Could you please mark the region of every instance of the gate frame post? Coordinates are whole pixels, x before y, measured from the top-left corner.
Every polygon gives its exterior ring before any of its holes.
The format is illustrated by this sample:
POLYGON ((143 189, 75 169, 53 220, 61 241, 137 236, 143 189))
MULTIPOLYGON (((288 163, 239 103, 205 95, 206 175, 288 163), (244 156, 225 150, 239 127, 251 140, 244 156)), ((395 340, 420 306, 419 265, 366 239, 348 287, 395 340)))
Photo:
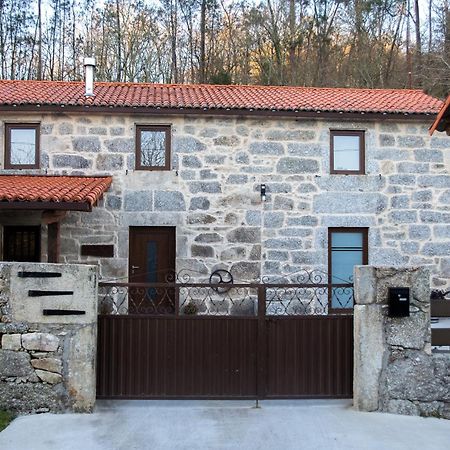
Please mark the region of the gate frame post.
POLYGON ((266 392, 267 358, 267 341, 266 334, 267 336, 266 309, 266 286, 262 285, 258 285, 258 322, 257 345, 257 399, 261 399, 265 398, 266 392))

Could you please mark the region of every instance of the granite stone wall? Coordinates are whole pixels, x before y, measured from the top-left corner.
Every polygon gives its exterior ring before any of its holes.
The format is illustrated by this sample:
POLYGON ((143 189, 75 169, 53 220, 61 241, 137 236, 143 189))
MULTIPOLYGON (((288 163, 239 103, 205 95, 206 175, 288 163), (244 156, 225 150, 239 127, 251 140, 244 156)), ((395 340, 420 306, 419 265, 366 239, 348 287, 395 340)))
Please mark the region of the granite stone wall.
POLYGON ((327 270, 327 227, 369 227, 369 263, 395 266, 416 265, 431 267, 433 287, 450 286, 450 140, 444 136, 428 137, 428 122, 408 121, 407 117, 398 121, 367 121, 355 122, 285 118, 257 118, 181 116, 173 117, 114 114, 10 114, 0 117, 4 122, 41 122, 41 170, 32 173, 67 174, 113 174, 113 185, 99 205, 90 213, 69 213, 62 223, 62 261, 100 263, 100 276, 104 279, 127 279, 128 226, 177 226, 177 270, 188 268, 204 278, 215 268, 227 268, 241 281, 251 280, 264 275, 281 276, 303 268, 327 270), (172 171, 135 171, 135 125, 160 123, 172 125, 172 171), (366 131, 366 175, 329 175, 330 129, 356 129, 366 131), (80 245, 93 244, 114 244, 114 258, 80 257, 80 245), (267 188, 267 201, 262 203, 259 190, 263 182, 267 188))
POLYGON ((0 263, 0 409, 23 413, 38 412, 61 412, 66 411, 87 412, 92 411, 95 401, 95 369, 97 314, 97 269, 91 266, 25 263, 0 263), (73 290, 73 294, 61 296, 49 295, 34 297, 29 294, 30 290, 56 290, 69 291, 73 290), (77 310, 80 314, 48 316, 43 315, 44 309, 77 310), (60 277, 20 277, 21 272, 57 273, 60 277))
POLYGON ((399 414, 441 417, 450 419, 450 353, 431 353, 430 299, 430 288, 429 271, 425 268, 405 268, 357 266, 354 273, 355 283, 354 328, 354 408, 364 411, 380 411, 399 414), (388 317, 388 287, 410 287, 410 317, 388 317))

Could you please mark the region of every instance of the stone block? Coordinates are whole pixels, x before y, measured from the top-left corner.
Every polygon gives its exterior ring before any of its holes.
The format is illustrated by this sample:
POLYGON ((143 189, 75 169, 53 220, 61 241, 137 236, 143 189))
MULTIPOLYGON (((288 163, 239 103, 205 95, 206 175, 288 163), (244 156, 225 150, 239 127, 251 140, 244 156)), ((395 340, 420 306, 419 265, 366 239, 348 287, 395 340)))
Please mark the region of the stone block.
POLYGON ((196 236, 194 240, 197 242, 202 243, 206 243, 221 242, 223 239, 223 237, 217 233, 213 232, 209 232, 211 233, 202 233, 196 236))
POLYGON ((250 153, 258 155, 284 155, 284 149, 283 145, 277 142, 252 142, 249 147, 250 153))
POLYGON ((183 194, 177 191, 154 191, 154 206, 156 211, 182 211, 186 210, 186 206, 183 194))
POLYGON ((268 239, 264 242, 264 246, 269 249, 293 250, 302 248, 302 242, 300 239, 288 238, 272 238, 268 239))
POLYGON ((400 162, 397 167, 398 173, 410 173, 414 174, 423 173, 427 173, 429 170, 429 165, 424 163, 402 162, 400 162))
POLYGON ((30 350, 44 351, 48 352, 52 352, 57 350, 59 345, 59 338, 53 334, 47 333, 30 333, 22 335, 22 345, 25 349, 30 350))
POLYGON ((242 151, 237 153, 236 152, 235 161, 239 164, 249 164, 249 156, 246 152, 242 151))
POLYGON ((42 370, 36 369, 35 371, 37 376, 44 382, 53 385, 57 384, 61 382, 62 382, 62 376, 59 374, 42 370))
POLYGON ((134 138, 129 138, 117 137, 109 140, 105 140, 105 146, 109 152, 118 153, 131 153, 135 151, 135 145, 134 138))
POLYGON ((194 194, 201 193, 221 193, 222 189, 220 183, 216 181, 212 182, 203 181, 201 182, 193 181, 189 183, 189 188, 190 192, 194 194))
POLYGON ((191 136, 176 136, 173 140, 172 148, 174 153, 195 153, 202 152, 206 150, 206 145, 197 139, 191 136))
POLYGON ((75 152, 92 152, 96 153, 99 152, 101 147, 99 137, 72 137, 72 147, 75 152))
POLYGON ((204 170, 200 170, 200 179, 203 180, 216 179, 218 178, 218 174, 214 171, 210 169, 202 169, 204 170))
POLYGON ((286 196, 276 195, 273 202, 273 209, 276 210, 282 210, 289 211, 294 209, 294 202, 292 198, 286 196))
POLYGON ((0 349, 0 377, 13 377, 28 378, 32 376, 34 372, 32 367, 30 363, 30 355, 25 352, 19 352, 10 350, 0 349))
POLYGON ((355 409, 362 411, 376 411, 379 406, 380 377, 382 372, 383 362, 385 355, 382 306, 373 304, 365 305, 357 305, 354 306, 354 368, 353 391, 353 404, 355 409))
POLYGON ((290 226, 310 226, 315 227, 318 223, 318 218, 314 216, 302 216, 298 217, 288 217, 287 220, 287 225, 290 226))
POLYGON ((238 282, 243 281, 250 281, 258 279, 260 276, 260 262, 247 262, 243 261, 235 263, 231 266, 230 272, 232 273, 234 280, 238 282))
POLYGON ((113 210, 120 210, 122 205, 122 199, 120 196, 109 194, 107 194, 106 199, 106 205, 108 209, 113 210))
POLYGON ((31 360, 31 364, 33 368, 38 369, 49 372, 60 374, 62 373, 62 361, 59 359, 55 358, 51 358, 43 357, 45 358, 33 359, 31 360))
POLYGON ((286 157, 280 159, 277 164, 276 169, 278 173, 287 174, 317 173, 319 172, 319 164, 317 160, 311 159, 290 157, 286 157))
POLYGON ((284 213, 280 212, 266 212, 263 217, 264 217, 264 227, 269 228, 281 228, 284 222, 284 213))
POLYGON ((232 135, 228 136, 220 136, 214 139, 213 140, 214 145, 220 146, 224 146, 233 147, 239 145, 240 141, 239 137, 235 135, 232 135))
POLYGON ((207 197, 193 197, 194 198, 191 198, 189 210, 208 210, 210 206, 210 202, 207 197))
POLYGON ((182 165, 185 167, 194 168, 198 168, 202 167, 202 164, 200 160, 197 156, 193 155, 183 155, 182 161, 182 165))
POLYGON ((247 226, 249 227, 240 227, 233 230, 228 233, 226 237, 227 237, 228 242, 237 243, 256 243, 260 242, 261 236, 261 228, 255 227, 247 226))
POLYGON ((246 249, 243 247, 229 247, 227 248, 221 252, 220 257, 222 261, 226 261, 239 260, 245 259, 246 255, 246 249))
POLYGON ((287 146, 288 154, 295 156, 308 157, 321 157, 324 153, 324 148, 319 144, 300 143, 296 142, 297 143, 288 143, 287 146))
POLYGON ((428 188, 428 187, 443 188, 448 188, 450 185, 450 175, 422 175, 418 177, 418 183, 419 187, 423 187, 428 188))
POLYGON ((256 211, 250 210, 246 212, 246 221, 248 225, 253 226, 260 226, 261 224, 261 219, 262 215, 260 211, 256 211))
POLYGON ((215 253, 213 247, 209 246, 192 244, 191 249, 191 253, 192 257, 211 258, 215 257, 215 253))
POLYGON ((426 211, 420 211, 419 213, 420 219, 422 222, 427 223, 450 223, 450 212, 426 211))
POLYGON ((425 147, 425 142, 423 138, 419 136, 407 135, 405 136, 399 135, 397 139, 397 142, 400 147, 416 148, 420 148, 425 147))
POLYGON ((352 213, 377 214, 383 212, 387 207, 387 200, 384 195, 377 193, 354 193, 344 192, 339 195, 335 193, 321 193, 314 196, 313 205, 314 212, 321 213, 352 213))
POLYGON ((427 162, 443 162, 443 154, 441 150, 425 149, 416 149, 415 151, 414 149, 414 154, 416 161, 427 162))
POLYGON ((422 252, 422 254, 428 256, 446 256, 450 255, 450 242, 428 242, 423 245, 422 252))
POLYGON ((417 211, 413 210, 403 210, 399 211, 391 211, 389 214, 389 218, 391 222, 396 223, 416 223, 417 221, 417 211))
POLYGON ((314 140, 316 136, 315 132, 311 130, 287 130, 277 129, 275 130, 270 130, 266 132, 265 136, 268 140, 275 141, 283 141, 287 140, 296 141, 307 141, 314 140))
POLYGON ((53 155, 52 160, 53 166, 56 168, 84 169, 92 167, 92 162, 84 157, 78 155, 62 154, 53 155))
POLYGON ((150 191, 130 191, 125 193, 124 198, 124 211, 152 211, 153 207, 152 192, 150 191))
POLYGON ((386 317, 385 322, 386 341, 389 345, 402 347, 403 348, 421 350, 425 348, 425 344, 430 341, 431 334, 430 329, 430 315, 423 312, 418 312, 416 313, 412 313, 410 317, 406 318, 394 318, 386 317))
POLYGON ((376 269, 372 266, 355 266, 353 278, 354 278, 354 288, 355 304, 364 304, 362 305, 375 304, 377 301, 377 294, 376 296, 377 284, 376 269))
POLYGON ((226 181, 227 184, 244 184, 248 182, 248 176, 246 175, 236 174, 232 174, 230 175, 229 175, 226 181))
POLYGON ((17 351, 21 349, 21 335, 19 334, 6 334, 2 336, 1 341, 1 348, 5 350, 12 350, 17 351))
POLYGON ((196 225, 204 225, 213 223, 217 221, 217 219, 213 216, 208 214, 202 213, 194 213, 187 216, 186 221, 187 224, 196 225))
POLYGON ((124 165, 124 161, 123 156, 119 154, 117 155, 99 154, 96 159, 96 165, 97 169, 101 170, 110 171, 114 171, 123 169, 124 165))

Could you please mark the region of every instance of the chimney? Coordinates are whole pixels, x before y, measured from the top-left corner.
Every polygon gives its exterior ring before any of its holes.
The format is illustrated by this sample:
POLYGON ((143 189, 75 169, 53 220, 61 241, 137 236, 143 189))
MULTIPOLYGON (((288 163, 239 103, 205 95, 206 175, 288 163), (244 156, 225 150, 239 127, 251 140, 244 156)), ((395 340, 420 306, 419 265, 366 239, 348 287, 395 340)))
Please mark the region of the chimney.
POLYGON ((85 96, 88 97, 94 96, 94 76, 95 62, 95 58, 91 57, 85 57, 84 59, 85 75, 85 96))

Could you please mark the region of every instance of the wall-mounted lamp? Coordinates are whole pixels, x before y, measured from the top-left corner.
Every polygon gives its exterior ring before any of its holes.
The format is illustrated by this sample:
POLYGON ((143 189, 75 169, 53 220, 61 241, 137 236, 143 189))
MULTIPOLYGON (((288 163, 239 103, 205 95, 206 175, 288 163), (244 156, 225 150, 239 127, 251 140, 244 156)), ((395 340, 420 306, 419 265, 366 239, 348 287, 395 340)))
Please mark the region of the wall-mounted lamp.
POLYGON ((266 185, 261 183, 260 188, 261 201, 264 202, 266 201, 266 185))

